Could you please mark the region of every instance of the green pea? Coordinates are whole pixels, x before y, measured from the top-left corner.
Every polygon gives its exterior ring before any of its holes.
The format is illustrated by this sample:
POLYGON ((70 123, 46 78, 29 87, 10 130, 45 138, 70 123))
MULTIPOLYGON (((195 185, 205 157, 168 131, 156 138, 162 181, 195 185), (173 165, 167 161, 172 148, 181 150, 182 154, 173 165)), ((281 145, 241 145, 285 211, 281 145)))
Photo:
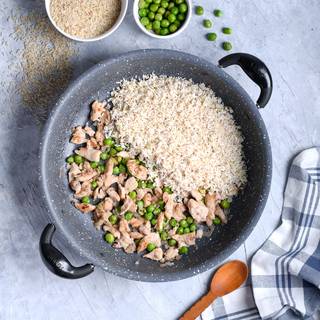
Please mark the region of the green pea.
POLYGON ((143 209, 144 207, 144 201, 142 200, 138 200, 140 201, 136 201, 138 202, 136 203, 139 209, 143 209))
POLYGON ((170 24, 168 20, 164 19, 161 21, 161 27, 165 28, 169 27, 170 24))
POLYGON ((160 210, 163 211, 165 207, 165 204, 163 200, 159 200, 158 203, 160 210))
POLYGON ((216 33, 208 33, 207 35, 207 39, 210 41, 214 41, 218 38, 217 37, 216 33))
POLYGON ((102 173, 105 171, 105 165, 99 165, 98 168, 101 174, 102 173))
POLYGON ((157 13, 155 16, 155 20, 160 22, 163 18, 163 16, 162 15, 157 13))
POLYGON ((197 227, 196 224, 192 223, 189 227, 191 233, 192 232, 196 231, 197 227))
POLYGON ((186 220, 184 219, 180 221, 179 226, 185 228, 189 225, 188 224, 186 220))
POLYGON ((190 233, 190 231, 189 227, 185 227, 187 228, 184 228, 184 234, 190 233))
POLYGON ((227 199, 225 199, 220 202, 220 206, 224 209, 229 209, 231 204, 230 203, 227 199))
POLYGON ((151 12, 157 12, 157 11, 159 7, 158 5, 153 3, 154 4, 151 4, 149 8, 151 12))
POLYGON ((154 3, 159 5, 161 2, 161 0, 153 0, 153 4, 154 3))
POLYGON ((144 8, 140 9, 138 11, 140 17, 146 17, 147 15, 147 10, 144 8))
POLYGON ((79 165, 80 164, 84 162, 84 159, 79 155, 75 155, 74 158, 74 162, 79 165))
POLYGON ((173 7, 171 10, 171 14, 176 15, 178 15, 179 11, 180 10, 176 7, 173 7))
MULTIPOLYGON (((138 183, 138 188, 146 188, 146 182, 144 181, 139 180, 138 183)), ((154 21, 153 25, 154 25, 156 21, 154 21)), ((160 23, 159 24, 160 26, 160 23)))
POLYGON ((181 24, 182 23, 178 20, 177 20, 172 24, 174 25, 178 28, 180 28, 181 24))
POLYGON ((114 214, 113 214, 109 217, 108 221, 109 220, 112 225, 116 224, 118 219, 116 215, 114 214))
POLYGON ((219 217, 215 217, 213 220, 213 224, 218 225, 222 224, 221 223, 221 219, 219 217))
POLYGON ((175 3, 177 4, 181 4, 185 1, 183 0, 175 0, 175 3))
POLYGON ((106 146, 110 146, 110 147, 114 145, 114 142, 112 138, 106 138, 103 140, 103 144, 106 146))
POLYGON ((168 233, 166 231, 162 231, 160 234, 160 236, 161 240, 166 241, 168 238, 168 233))
POLYGON ((170 23, 172 23, 176 20, 176 16, 173 14, 169 14, 167 18, 170 23))
POLYGON ((135 200, 137 196, 137 193, 134 191, 132 191, 128 193, 129 197, 133 200, 135 200))
MULTIPOLYGON (((117 153, 116 149, 112 148, 111 148, 109 152, 111 156, 115 156, 117 153)), ((141 18, 144 19, 149 19, 147 18, 141 18)))
POLYGON ((157 224, 157 219, 155 218, 154 217, 151 221, 151 225, 153 226, 157 224))
POLYGON ((160 7, 157 12, 158 13, 162 15, 166 12, 165 8, 160 7))
POLYGON ((217 17, 222 17, 223 16, 223 12, 221 10, 217 9, 214 10, 214 15, 217 17))
POLYGON ((185 14, 181 13, 177 15, 177 19, 182 22, 183 21, 185 20, 185 14))
POLYGON ((96 189, 98 186, 98 185, 97 181, 92 181, 91 183, 91 187, 92 189, 96 189))
POLYGON ((100 156, 100 159, 103 160, 107 160, 108 158, 108 153, 106 152, 102 152, 100 156))
POLYGON ((151 212, 152 213, 155 209, 155 205, 152 204, 150 205, 146 208, 147 212, 151 212))
POLYGON ((123 147, 119 145, 117 146, 115 146, 116 151, 119 152, 123 151, 123 147))
POLYGON ((89 204, 90 202, 90 198, 88 196, 84 196, 83 198, 82 196, 81 202, 85 204, 89 204))
POLYGON ((146 186, 146 188, 153 189, 155 188, 155 184, 151 181, 147 181, 146 186))
POLYGON ((73 163, 75 159, 74 158, 73 156, 69 156, 66 160, 67 163, 69 164, 73 163))
MULTIPOLYGON (((145 26, 149 24, 150 21, 149 20, 147 17, 142 17, 140 20, 141 23, 143 23, 141 24, 145 26)), ((111 149, 110 152, 111 155, 111 151, 114 150, 115 150, 115 154, 114 155, 118 152, 114 149, 111 149)))
POLYGON ((120 163, 118 166, 119 168, 119 172, 122 173, 126 173, 126 169, 127 170, 125 165, 124 165, 120 163))
POLYGON ((175 246, 177 242, 175 239, 169 239, 168 241, 168 245, 171 246, 175 246))
POLYGON ((156 247, 156 245, 152 243, 149 243, 147 246, 147 251, 152 252, 156 247))
POLYGON ((225 51, 229 51, 232 50, 232 44, 229 42, 223 42, 222 46, 225 51))
POLYGON ((179 12, 182 13, 186 13, 188 11, 188 7, 187 4, 183 3, 182 2, 179 6, 179 12))
POLYGON ((177 224, 177 223, 176 219, 172 218, 171 218, 169 222, 169 223, 171 227, 175 227, 177 224))
POLYGON ((169 27, 170 34, 171 33, 173 33, 177 31, 178 29, 178 28, 175 24, 171 24, 169 27))
POLYGON ((149 4, 152 3, 153 0, 145 0, 145 2, 149 4))
POLYGON ((206 28, 211 28, 212 27, 212 23, 209 19, 205 19, 204 21, 203 19, 203 26, 206 28))
POLYGON ((113 235, 110 233, 106 233, 105 236, 105 241, 110 244, 111 244, 113 243, 115 239, 113 235))
POLYGON ((181 248, 180 246, 179 253, 180 254, 187 254, 189 249, 187 248, 189 247, 183 246, 181 248))
POLYGON ((155 18, 155 13, 153 12, 149 12, 148 17, 149 19, 153 21, 155 18))
POLYGON ((196 10, 195 11, 197 15, 203 15, 204 11, 203 7, 199 6, 196 6, 196 10))
POLYGON ((115 208, 114 211, 116 213, 120 213, 121 211, 121 207, 119 206, 115 208))
POLYGON ((175 3, 174 2, 170 2, 168 6, 168 8, 169 10, 173 8, 175 5, 175 3))
POLYGON ((232 29, 228 27, 224 27, 223 29, 222 27, 222 32, 225 34, 229 35, 232 34, 232 29))
POLYGON ((139 1, 138 7, 140 8, 144 8, 148 7, 148 4, 144 1, 139 1))
POLYGON ((177 234, 182 235, 184 232, 184 228, 183 227, 179 227, 177 230, 177 234))
POLYGON ((128 221, 132 219, 133 217, 133 213, 129 211, 125 213, 124 218, 128 221))
POLYGON ((161 5, 160 3, 161 7, 166 8, 170 5, 169 4, 167 1, 161 1, 161 5))
POLYGON ((113 173, 112 171, 113 175, 119 175, 120 174, 120 170, 118 166, 117 166, 113 168, 113 173))
POLYGON ((194 219, 190 216, 189 215, 186 219, 186 220, 188 224, 189 225, 193 223, 194 221, 194 219))
POLYGON ((152 23, 150 23, 146 25, 145 28, 148 30, 152 30, 152 23))
POLYGON ((163 192, 165 192, 169 194, 172 194, 173 192, 171 188, 167 186, 166 185, 163 189, 163 192))
POLYGON ((164 15, 166 19, 171 13, 171 12, 167 10, 164 15))
POLYGON ((161 29, 159 28, 157 29, 153 28, 154 33, 158 35, 160 35, 160 33, 161 29))
POLYGON ((153 216, 152 212, 147 212, 144 214, 144 218, 149 221, 153 219, 154 216, 153 216))
POLYGON ((95 169, 96 168, 98 167, 99 163, 97 162, 91 162, 90 164, 91 168, 95 169))
POLYGON ((159 215, 161 213, 161 209, 159 208, 155 208, 153 212, 154 215, 159 215))

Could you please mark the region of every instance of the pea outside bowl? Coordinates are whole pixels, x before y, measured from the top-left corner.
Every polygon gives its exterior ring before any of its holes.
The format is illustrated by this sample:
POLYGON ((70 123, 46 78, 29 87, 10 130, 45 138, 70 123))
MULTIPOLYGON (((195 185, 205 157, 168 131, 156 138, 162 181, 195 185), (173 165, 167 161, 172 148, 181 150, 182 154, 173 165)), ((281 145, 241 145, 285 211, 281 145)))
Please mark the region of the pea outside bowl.
POLYGON ((128 0, 121 0, 121 9, 118 17, 116 21, 112 27, 105 32, 98 36, 90 38, 82 38, 68 34, 57 25, 52 16, 50 12, 50 4, 51 0, 45 0, 45 5, 47 14, 49 19, 56 30, 66 37, 72 40, 74 40, 80 42, 92 42, 96 41, 101 40, 111 35, 114 31, 118 29, 124 18, 125 17, 128 5, 128 0))
POLYGON ((192 11, 192 1, 190 0, 185 0, 186 3, 188 7, 188 11, 187 11, 185 20, 184 21, 178 30, 173 33, 164 36, 156 34, 153 30, 147 30, 144 25, 140 22, 140 17, 138 12, 139 10, 139 2, 142 0, 134 0, 133 9, 133 16, 136 23, 141 30, 146 34, 151 37, 164 40, 165 39, 169 39, 175 37, 183 32, 187 27, 191 19, 192 11))

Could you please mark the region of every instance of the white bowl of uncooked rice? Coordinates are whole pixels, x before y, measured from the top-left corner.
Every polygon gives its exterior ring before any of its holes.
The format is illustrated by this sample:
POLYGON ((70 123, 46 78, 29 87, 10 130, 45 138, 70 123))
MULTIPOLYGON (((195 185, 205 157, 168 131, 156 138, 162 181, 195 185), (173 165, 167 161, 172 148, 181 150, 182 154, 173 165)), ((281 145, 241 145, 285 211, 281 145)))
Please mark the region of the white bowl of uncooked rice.
POLYGON ((90 42, 100 40, 105 38, 112 34, 121 24, 126 14, 128 4, 128 0, 46 0, 45 3, 48 16, 54 27, 63 35, 73 40, 83 42, 90 42))

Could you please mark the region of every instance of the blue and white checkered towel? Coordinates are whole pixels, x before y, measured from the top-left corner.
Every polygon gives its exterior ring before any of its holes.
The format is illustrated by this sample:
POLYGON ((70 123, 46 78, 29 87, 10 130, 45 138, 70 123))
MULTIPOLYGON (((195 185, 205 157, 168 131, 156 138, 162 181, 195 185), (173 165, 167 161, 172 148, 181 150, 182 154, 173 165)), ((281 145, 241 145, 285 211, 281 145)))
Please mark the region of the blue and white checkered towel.
POLYGON ((235 320, 276 319, 286 320, 299 319, 320 319, 320 148, 311 148, 300 153, 294 160, 291 167, 285 192, 282 213, 282 222, 260 249, 254 254, 251 264, 251 278, 245 286, 234 292, 218 300, 201 315, 202 320, 224 319, 235 320))

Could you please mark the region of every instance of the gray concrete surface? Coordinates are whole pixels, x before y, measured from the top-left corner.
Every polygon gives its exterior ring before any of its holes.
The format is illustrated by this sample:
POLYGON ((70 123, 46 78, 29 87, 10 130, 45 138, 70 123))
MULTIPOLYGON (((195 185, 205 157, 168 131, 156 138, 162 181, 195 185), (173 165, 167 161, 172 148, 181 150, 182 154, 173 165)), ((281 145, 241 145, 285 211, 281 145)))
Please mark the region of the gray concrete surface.
MULTIPOLYGON (((121 320, 132 319, 147 320, 151 319, 158 320, 176 319, 186 308, 206 290, 211 271, 190 279, 169 283, 140 283, 122 279, 97 270, 89 277, 75 281, 63 280, 48 272, 40 260, 38 246, 40 232, 48 220, 46 208, 39 196, 38 175, 38 155, 41 127, 37 113, 22 105, 18 95, 8 92, 1 85, 0 90, 0 288, 0 319, 7 320, 106 319, 121 320)), ((255 230, 246 242, 231 258, 245 259, 261 245, 278 223, 288 165, 293 156, 301 150, 319 144, 320 96, 318 92, 320 88, 320 28, 319 24, 320 4, 318 0, 254 0, 218 0, 214 1, 196 0, 195 4, 201 4, 210 11, 219 6, 225 13, 224 19, 215 19, 215 31, 225 24, 234 28, 234 34, 231 38, 234 45, 233 52, 240 51, 258 55, 269 67, 274 79, 274 93, 269 105, 261 112, 269 132, 273 150, 274 172, 271 193, 264 213, 255 230)), ((140 31, 134 23, 130 5, 124 24, 109 38, 94 44, 78 44, 79 54, 74 60, 74 78, 98 61, 126 51, 143 48, 170 48, 198 55, 215 63, 226 53, 217 44, 207 41, 204 36, 206 32, 201 24, 203 18, 194 16, 187 30, 180 36, 169 41, 161 41, 149 38, 140 31)), ((9 53, 16 45, 9 37, 12 27, 7 20, 7 10, 16 10, 19 5, 24 13, 33 8, 43 10, 43 1, 27 0, 1 0, 1 6, 9 8, 0 12, 0 31, 4 38, 8 37, 9 47, 0 47, 0 80, 13 84, 17 79, 8 73, 9 53)), ((227 71, 256 99, 259 91, 237 67, 230 67, 227 71)), ((72 261, 81 262, 77 253, 68 251, 57 238, 57 243, 70 257, 72 261)))

